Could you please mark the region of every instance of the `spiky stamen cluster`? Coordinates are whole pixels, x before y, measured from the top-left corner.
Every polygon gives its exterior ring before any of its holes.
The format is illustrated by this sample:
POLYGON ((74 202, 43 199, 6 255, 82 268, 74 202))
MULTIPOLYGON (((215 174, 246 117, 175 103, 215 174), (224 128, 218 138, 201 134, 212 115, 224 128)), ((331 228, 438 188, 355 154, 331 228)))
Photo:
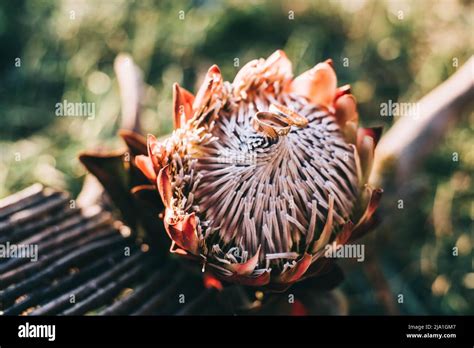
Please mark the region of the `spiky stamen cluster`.
POLYGON ((255 255, 261 246, 260 260, 275 261, 297 258, 300 253, 310 248, 326 220, 330 204, 334 206, 332 212, 334 220, 340 225, 348 219, 358 192, 357 175, 352 150, 343 139, 335 120, 327 111, 310 104, 305 98, 289 95, 277 101, 264 95, 255 97, 251 103, 240 101, 220 114, 211 132, 215 140, 199 147, 199 155, 195 169, 202 177, 195 190, 188 193, 196 198, 198 213, 206 227, 205 239, 211 241, 212 249, 241 254, 255 255), (305 128, 292 127, 289 133, 275 139, 254 130, 251 122, 257 112, 268 111, 272 101, 286 106, 309 121, 305 128))

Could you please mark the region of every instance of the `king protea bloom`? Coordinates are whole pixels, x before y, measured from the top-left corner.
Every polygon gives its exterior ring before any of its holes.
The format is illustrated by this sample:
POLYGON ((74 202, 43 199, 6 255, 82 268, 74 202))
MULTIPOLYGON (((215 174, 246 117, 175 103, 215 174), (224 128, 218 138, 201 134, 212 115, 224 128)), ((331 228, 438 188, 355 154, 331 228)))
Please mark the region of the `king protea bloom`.
POLYGON ((350 86, 337 87, 337 80, 332 61, 327 60, 293 79, 291 63, 282 51, 277 51, 268 58, 251 61, 240 70, 232 83, 223 80, 219 68, 215 65, 210 68, 196 96, 178 85, 174 84, 174 133, 164 141, 158 141, 153 135, 148 136, 148 155, 137 156, 135 162, 149 180, 156 184, 165 207, 163 217, 166 230, 172 241, 171 251, 200 261, 203 268, 212 272, 222 280, 248 285, 284 289, 296 281, 319 273, 330 260, 325 257, 326 246, 347 243, 362 235, 374 222, 373 215, 382 191, 368 187, 367 183, 380 130, 359 128, 355 97, 350 94, 350 86))

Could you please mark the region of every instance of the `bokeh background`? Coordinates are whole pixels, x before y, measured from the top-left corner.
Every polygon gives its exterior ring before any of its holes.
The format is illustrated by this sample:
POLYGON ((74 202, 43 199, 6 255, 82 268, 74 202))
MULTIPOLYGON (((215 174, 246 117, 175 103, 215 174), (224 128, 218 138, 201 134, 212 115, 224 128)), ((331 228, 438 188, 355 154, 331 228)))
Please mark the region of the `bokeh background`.
MULTIPOLYGON (((248 61, 257 57, 266 57, 279 48, 283 48, 292 61, 295 75, 328 58, 333 58, 340 85, 350 83, 357 98, 362 122, 366 125, 384 124, 389 129, 394 119, 380 116, 380 104, 389 101, 415 102, 456 71, 473 54, 473 4, 470 0, 378 1, 244 1, 230 0, 162 1, 82 0, 32 1, 0 1, 0 198, 37 181, 78 194, 86 173, 76 158, 79 151, 99 147, 112 149, 121 146, 116 134, 120 120, 120 98, 112 63, 119 52, 128 52, 144 73, 143 129, 147 132, 162 135, 172 131, 171 111, 172 83, 176 82, 193 91, 211 64, 218 63, 226 80, 232 80, 236 72, 248 61), (74 102, 90 102, 96 105, 96 118, 55 117, 55 104, 64 100, 74 102), (240 67, 234 65, 237 57, 240 67)), ((386 218, 368 242, 376 262, 370 266, 348 261, 341 262, 347 278, 342 286, 351 314, 474 314, 474 275, 473 271, 474 215, 474 117, 471 111, 465 115, 411 179, 401 187, 389 189, 384 201, 386 218), (408 193, 403 209, 397 209, 397 190, 408 193), (379 271, 387 283, 381 287, 379 278, 373 276, 379 271), (453 163, 452 152, 459 153, 459 161, 453 163), (453 256, 454 246, 459 255, 453 256), (397 301, 402 293, 403 303, 397 301)))

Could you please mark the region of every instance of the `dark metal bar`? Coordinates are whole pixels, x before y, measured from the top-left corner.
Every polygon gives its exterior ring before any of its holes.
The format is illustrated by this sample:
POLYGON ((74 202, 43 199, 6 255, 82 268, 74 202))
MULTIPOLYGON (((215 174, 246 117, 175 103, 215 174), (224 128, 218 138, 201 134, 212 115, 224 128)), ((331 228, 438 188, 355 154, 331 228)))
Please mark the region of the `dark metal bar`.
POLYGON ((194 299, 188 304, 182 307, 179 311, 174 314, 178 316, 191 315, 197 313, 201 313, 208 309, 212 304, 212 302, 215 302, 215 294, 216 290, 211 288, 209 289, 205 289, 194 299))
POLYGON ((0 244, 4 244, 8 241, 12 243, 25 239, 34 234, 38 232, 42 229, 53 228, 58 224, 62 222, 70 219, 74 216, 79 214, 82 211, 79 209, 72 209, 68 207, 64 207, 56 211, 56 209, 51 215, 45 216, 40 219, 34 220, 30 222, 23 224, 14 226, 7 234, 0 236, 0 244))
POLYGON ((108 238, 94 242, 65 256, 39 272, 21 282, 16 284, 11 287, 4 290, 0 291, 0 301, 7 301, 26 293, 38 285, 44 282, 45 279, 53 280, 55 276, 68 270, 71 266, 76 265, 76 266, 82 261, 87 260, 95 254, 112 246, 116 245, 125 241, 120 235, 113 235, 108 238))
POLYGON ((68 201, 69 197, 67 194, 60 192, 55 192, 50 195, 43 197, 44 201, 39 204, 17 212, 13 214, 8 216, 6 220, 0 222, 0 232, 3 232, 7 230, 12 228, 17 225, 32 220, 65 203, 68 201))
POLYGON ((102 311, 97 314, 99 315, 125 315, 131 312, 150 297, 162 284, 166 279, 170 272, 171 268, 168 266, 166 269, 155 271, 148 280, 134 288, 133 293, 126 297, 113 303, 102 311))
POLYGON ((29 187, 28 187, 23 190, 16 193, 0 200, 0 219, 1 219, 16 212, 24 209, 38 202, 44 195, 44 190, 42 184, 35 184, 29 187))
MULTIPOLYGON (((103 214, 96 216, 91 220, 89 221, 82 219, 85 223, 77 226, 69 230, 64 231, 61 226, 54 226, 26 240, 20 242, 20 244, 27 245, 37 245, 39 254, 42 255, 48 254, 49 251, 66 247, 76 240, 89 235, 92 233, 98 237, 104 233, 105 223, 111 221, 110 214, 101 213, 103 214)), ((0 265, 0 273, 4 273, 9 271, 12 269, 30 261, 25 258, 15 258, 17 259, 12 259, 0 265)), ((77 221, 73 221, 73 225, 77 225, 77 221)))
POLYGON ((178 289, 182 282, 185 278, 185 273, 181 271, 174 278, 170 280, 169 284, 165 287, 159 292, 153 296, 140 307, 133 312, 132 315, 150 315, 154 314, 159 307, 167 302, 171 297, 174 292, 178 289))
POLYGON ((108 283, 104 286, 96 289, 95 292, 81 302, 77 303, 71 308, 65 310, 61 315, 81 315, 85 314, 89 311, 107 304, 111 303, 116 296, 127 286, 129 286, 147 271, 147 264, 138 264, 113 281, 108 283))
POLYGON ((137 315, 170 314, 187 315, 199 312, 210 311, 215 300, 215 290, 202 290, 202 285, 196 277, 190 275, 171 261, 162 266, 153 255, 139 251, 137 245, 119 234, 110 213, 98 208, 97 212, 88 213, 81 210, 69 207, 67 194, 49 189, 43 189, 41 185, 36 185, 0 201, 0 243, 33 244, 38 246, 39 258, 37 262, 31 262, 27 259, 9 259, 0 263, 0 297, 0 315, 82 315, 92 311, 100 315, 137 315), (192 289, 185 295, 193 300, 184 304, 178 304, 178 289, 192 289), (116 298, 127 287, 133 288, 132 292, 122 298, 116 298), (131 256, 125 256, 124 246, 130 247, 131 256), (70 302, 72 294, 76 302, 70 302))
POLYGON ((113 266, 123 254, 123 250, 119 249, 93 260, 90 260, 89 264, 82 268, 77 272, 69 274, 47 286, 41 287, 25 295, 24 299, 15 303, 14 305, 6 309, 3 314, 6 315, 19 315, 28 308, 40 305, 42 303, 46 303, 51 301, 58 296, 73 288, 80 286, 84 282, 91 278, 92 278, 113 266))
POLYGON ((123 237, 117 234, 116 230, 110 229, 105 229, 104 233, 98 232, 96 234, 88 235, 75 241, 72 243, 60 249, 55 250, 45 256, 39 258, 38 262, 30 262, 0 275, 0 290, 15 282, 17 282, 32 276, 37 272, 43 269, 55 261, 73 253, 74 254, 80 252, 80 248, 98 239, 103 238, 120 241, 123 237))
POLYGON ((99 288, 112 281, 121 274, 125 273, 128 269, 132 267, 137 263, 143 261, 146 255, 140 252, 137 253, 125 258, 126 259, 109 270, 88 281, 88 282, 57 298, 45 304, 31 313, 31 315, 53 315, 58 313, 67 307, 71 305, 70 300, 71 294, 74 294, 75 298, 80 301, 87 298, 91 294, 95 292, 99 288))

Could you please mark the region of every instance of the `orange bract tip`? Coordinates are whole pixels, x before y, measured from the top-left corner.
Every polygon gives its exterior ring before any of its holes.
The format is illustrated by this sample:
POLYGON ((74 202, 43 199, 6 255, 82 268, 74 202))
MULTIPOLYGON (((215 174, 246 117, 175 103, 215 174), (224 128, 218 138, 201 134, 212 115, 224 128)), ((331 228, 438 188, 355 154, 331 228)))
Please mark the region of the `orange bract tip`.
POLYGON ((193 102, 193 110, 196 111, 210 103, 211 100, 218 97, 221 93, 220 89, 222 82, 222 78, 220 70, 217 65, 213 65, 208 71, 200 88, 193 102))
POLYGON ((198 239, 196 231, 196 221, 195 214, 193 213, 178 217, 172 217, 172 215, 168 216, 168 220, 167 222, 165 216, 165 226, 168 233, 170 237, 176 244, 178 246, 194 255, 198 255, 198 239), (175 219, 177 221, 169 221, 175 219))
POLYGON ((244 263, 234 263, 227 266, 228 269, 239 275, 251 275, 258 263, 260 252, 261 246, 259 246, 257 251, 254 256, 244 263))
POLYGON ((219 291, 223 290, 223 286, 221 282, 215 277, 211 274, 210 273, 206 273, 204 276, 203 283, 204 281, 204 286, 208 289, 209 289, 213 288, 218 290, 219 291))
POLYGON ((171 184, 169 176, 169 168, 170 167, 166 166, 159 171, 156 181, 157 179, 157 187, 160 194, 165 207, 169 207, 170 205, 171 200, 172 196, 171 184))
POLYGON ((135 164, 150 181, 155 181, 156 179, 156 173, 152 162, 150 158, 150 157, 143 155, 139 155, 135 157, 135 164))
POLYGON ((180 87, 178 83, 173 84, 173 106, 174 104, 173 112, 174 128, 176 129, 182 127, 182 121, 186 122, 192 117, 193 109, 194 95, 185 89, 180 87))
POLYGON ((290 267, 285 271, 284 271, 276 278, 276 283, 281 283, 290 284, 297 281, 302 277, 311 264, 312 258, 311 254, 305 253, 301 259, 294 264, 295 265, 290 267))
POLYGON ((327 62, 317 64, 314 68, 313 68, 296 77, 291 84, 290 90, 295 93, 303 96, 309 99, 314 104, 326 107, 331 107, 335 98, 337 85, 337 78, 334 70, 331 64, 327 62))
POLYGON ((335 101, 339 98, 344 95, 352 93, 351 92, 351 86, 348 84, 342 86, 337 88, 335 97, 335 101))
POLYGON ((347 122, 351 121, 357 124, 358 122, 358 118, 357 105, 356 100, 354 96, 350 94, 345 94, 338 98, 334 104, 335 108, 335 115, 337 122, 342 129, 344 129, 347 122))

